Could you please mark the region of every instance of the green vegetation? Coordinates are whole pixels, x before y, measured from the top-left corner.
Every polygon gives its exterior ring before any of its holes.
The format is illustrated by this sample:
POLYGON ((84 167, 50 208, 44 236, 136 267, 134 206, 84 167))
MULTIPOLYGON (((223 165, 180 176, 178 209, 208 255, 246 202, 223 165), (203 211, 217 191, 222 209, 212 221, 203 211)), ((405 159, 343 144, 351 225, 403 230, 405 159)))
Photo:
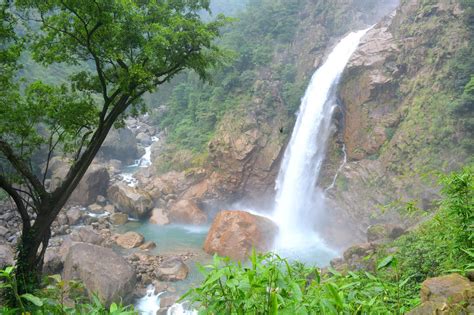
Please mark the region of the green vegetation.
POLYGON ((317 268, 311 268, 297 262, 290 262, 274 254, 252 255, 250 264, 233 263, 228 259, 215 256, 213 264, 202 267, 205 279, 199 287, 189 290, 182 299, 189 299, 204 314, 333 314, 403 314, 419 304, 419 291, 421 282, 427 278, 453 272, 464 273, 474 268, 474 166, 468 166, 461 171, 441 178, 444 197, 440 203, 438 212, 429 220, 421 225, 415 230, 392 243, 386 244, 379 248, 374 256, 364 259, 377 261, 375 271, 338 271, 331 268, 325 271, 317 268))
POLYGON ((52 314, 83 314, 104 315, 108 314, 113 315, 127 315, 138 314, 134 311, 132 306, 125 307, 120 304, 112 303, 108 308, 102 303, 98 297, 94 295, 91 299, 86 298, 84 288, 81 283, 74 281, 63 281, 59 275, 50 276, 46 278, 42 289, 38 289, 33 293, 26 293, 20 294, 18 290, 18 282, 15 275, 14 267, 8 267, 4 270, 0 270, 0 293, 5 293, 7 298, 14 300, 11 304, 17 305, 17 307, 0 306, 0 314, 6 315, 23 314, 43 315, 52 314))

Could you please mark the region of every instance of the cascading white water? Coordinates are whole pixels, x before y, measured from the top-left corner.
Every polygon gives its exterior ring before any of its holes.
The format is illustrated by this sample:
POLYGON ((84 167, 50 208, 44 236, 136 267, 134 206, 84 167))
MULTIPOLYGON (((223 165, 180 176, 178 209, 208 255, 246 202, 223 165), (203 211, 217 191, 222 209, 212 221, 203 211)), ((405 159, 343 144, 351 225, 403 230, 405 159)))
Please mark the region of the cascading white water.
POLYGON ((335 94, 339 78, 351 56, 356 49, 362 37, 368 30, 362 30, 348 35, 339 42, 328 57, 326 61, 314 74, 302 100, 296 123, 289 143, 287 147, 276 183, 276 196, 273 217, 280 229, 279 235, 276 241, 276 251, 291 255, 291 252, 298 252, 307 250, 312 246, 322 251, 321 255, 331 255, 331 250, 325 246, 314 230, 314 223, 317 218, 317 209, 323 207, 323 192, 316 187, 321 165, 325 156, 326 143, 330 133, 330 126, 333 111, 336 105, 335 94))

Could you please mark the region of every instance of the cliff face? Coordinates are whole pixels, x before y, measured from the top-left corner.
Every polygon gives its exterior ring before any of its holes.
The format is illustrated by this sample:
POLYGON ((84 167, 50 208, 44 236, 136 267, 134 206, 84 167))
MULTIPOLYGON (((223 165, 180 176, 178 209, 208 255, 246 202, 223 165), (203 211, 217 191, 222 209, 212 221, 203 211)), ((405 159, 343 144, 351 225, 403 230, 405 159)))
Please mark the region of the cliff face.
POLYGON ((307 0, 303 5, 298 16, 299 22, 295 37, 289 46, 275 48, 271 65, 259 68, 258 77, 252 88, 252 97, 241 101, 240 105, 226 113, 209 145, 210 172, 220 179, 217 184, 226 188, 228 202, 244 199, 255 205, 262 205, 273 196, 275 179, 279 168, 279 162, 294 123, 294 114, 287 109, 297 107, 311 76, 317 67, 320 66, 332 46, 348 31, 366 27, 394 8, 395 1, 382 1, 377 3, 347 0, 341 1, 321 1, 307 0), (291 65, 295 67, 294 79, 298 88, 293 104, 289 104, 284 95, 287 91, 285 84, 286 78, 279 72, 286 65, 291 65))
MULTIPOLYGON (((330 191, 333 207, 339 210, 338 215, 349 218, 358 229, 358 233, 361 237, 369 225, 374 223, 400 221, 410 225, 413 221, 400 216, 393 205, 384 211, 379 207, 397 200, 417 200, 420 207, 428 211, 432 202, 437 196, 436 185, 428 174, 434 170, 443 172, 459 167, 473 153, 461 147, 460 142, 467 135, 459 130, 457 122, 450 109, 450 104, 460 97, 460 92, 453 85, 453 70, 459 61, 459 53, 470 49, 472 36, 469 32, 469 23, 466 11, 459 1, 432 1, 410 0, 403 1, 396 13, 386 18, 367 33, 358 50, 352 57, 344 74, 340 88, 340 97, 344 110, 344 124, 336 136, 346 144, 348 161, 338 176, 336 188, 330 191)), ((328 157, 326 182, 334 173, 335 166, 340 162, 340 146, 334 144, 328 157)))

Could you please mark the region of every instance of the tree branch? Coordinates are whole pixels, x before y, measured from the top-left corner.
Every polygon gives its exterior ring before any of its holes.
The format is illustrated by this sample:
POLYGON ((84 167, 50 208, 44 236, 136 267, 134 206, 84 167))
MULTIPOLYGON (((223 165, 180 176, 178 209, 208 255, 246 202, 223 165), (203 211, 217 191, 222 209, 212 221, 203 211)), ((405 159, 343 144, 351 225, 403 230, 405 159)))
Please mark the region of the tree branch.
POLYGON ((6 179, 3 175, 0 175, 0 187, 8 193, 14 201, 17 207, 17 210, 19 213, 23 223, 23 228, 30 228, 31 224, 30 223, 30 218, 28 214, 27 210, 23 203, 21 196, 18 193, 13 187, 6 179))

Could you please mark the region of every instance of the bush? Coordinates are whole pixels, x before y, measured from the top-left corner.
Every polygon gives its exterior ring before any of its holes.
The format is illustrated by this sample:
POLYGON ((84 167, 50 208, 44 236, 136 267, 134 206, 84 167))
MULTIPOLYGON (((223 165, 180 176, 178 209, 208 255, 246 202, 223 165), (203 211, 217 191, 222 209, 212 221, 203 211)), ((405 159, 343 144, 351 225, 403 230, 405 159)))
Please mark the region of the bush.
POLYGON ((8 267, 0 272, 0 289, 11 306, 0 306, 0 314, 36 314, 40 315, 45 314, 81 314, 104 315, 108 314, 115 315, 128 315, 139 314, 133 310, 133 306, 124 306, 120 304, 113 303, 107 308, 95 294, 91 299, 85 298, 85 289, 81 283, 74 281, 63 281, 59 275, 50 276, 45 279, 44 286, 33 293, 19 294, 14 267, 8 267))

